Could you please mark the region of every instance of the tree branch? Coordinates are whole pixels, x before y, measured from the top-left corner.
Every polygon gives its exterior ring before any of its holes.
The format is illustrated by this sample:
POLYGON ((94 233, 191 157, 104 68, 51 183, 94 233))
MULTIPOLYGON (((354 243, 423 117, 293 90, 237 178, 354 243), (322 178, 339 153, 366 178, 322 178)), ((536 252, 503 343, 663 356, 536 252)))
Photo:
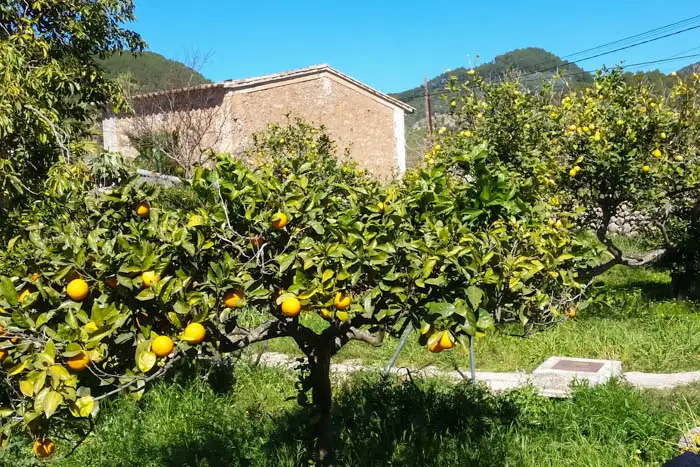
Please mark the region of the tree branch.
POLYGON ((346 333, 347 340, 357 340, 365 342, 373 346, 378 347, 384 342, 385 332, 382 328, 376 335, 368 331, 359 329, 351 326, 346 333))
POLYGON ((582 268, 578 270, 579 277, 582 282, 586 282, 610 269, 616 265, 622 265, 634 267, 638 267, 653 263, 657 261, 670 251, 673 247, 663 224, 659 224, 666 246, 663 248, 658 248, 647 253, 641 257, 630 257, 625 255, 620 248, 616 246, 612 240, 608 237, 608 229, 613 214, 605 204, 601 205, 602 215, 601 223, 596 230, 596 237, 606 248, 613 258, 599 265, 582 268))
POLYGON ((285 323, 278 320, 270 320, 252 330, 240 328, 234 331, 221 342, 221 351, 228 352, 239 350, 257 342, 266 341, 278 337, 291 335, 287 332, 285 323))
POLYGON ((649 252, 640 258, 627 257, 621 254, 619 258, 614 258, 602 264, 590 267, 583 268, 578 271, 580 278, 584 283, 608 270, 617 264, 634 267, 641 267, 656 262, 666 254, 669 250, 669 248, 659 248, 649 252))
POLYGON ((181 354, 173 358, 155 373, 147 377, 136 377, 131 380, 127 383, 113 390, 94 398, 95 401, 99 401, 106 398, 118 393, 128 388, 138 381, 143 381, 147 383, 151 381, 164 375, 175 363, 181 359, 181 354))

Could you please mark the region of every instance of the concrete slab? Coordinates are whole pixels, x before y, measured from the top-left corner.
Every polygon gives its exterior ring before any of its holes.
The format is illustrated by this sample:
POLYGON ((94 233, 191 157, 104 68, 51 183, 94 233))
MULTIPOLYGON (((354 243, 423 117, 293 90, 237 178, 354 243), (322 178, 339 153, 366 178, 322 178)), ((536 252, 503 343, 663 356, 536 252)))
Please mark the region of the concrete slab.
POLYGON ((632 385, 640 388, 659 389, 668 389, 695 382, 700 381, 700 370, 691 372, 664 374, 632 372, 628 372, 624 373, 624 378, 632 385))
POLYGON ((533 385, 539 389, 540 394, 551 397, 567 397, 571 391, 571 383, 575 381, 586 381, 591 385, 601 384, 613 377, 618 377, 622 375, 621 362, 613 360, 605 360, 589 359, 553 356, 549 358, 532 372, 530 379, 533 385))
MULTIPOLYGON (((508 390, 531 384, 536 387, 541 395, 551 397, 568 397, 570 393, 570 385, 575 380, 586 380, 592 385, 603 383, 613 377, 623 377, 636 388, 665 389, 700 381, 700 371, 668 374, 658 374, 634 372, 621 373, 621 362, 612 360, 602 360, 562 357, 550 357, 531 374, 520 372, 503 373, 499 372, 476 372, 476 379, 495 391, 508 390)), ((432 366, 422 368, 412 369, 397 367, 392 368, 391 373, 402 380, 411 377, 441 377, 457 382, 470 379, 469 370, 455 371, 442 371, 432 366)), ((348 360, 341 363, 331 364, 331 370, 336 377, 360 371, 382 372, 382 366, 364 366, 360 360, 348 360)), ((267 352, 261 356, 260 363, 267 366, 274 366, 295 369, 300 363, 298 359, 284 354, 267 352)))

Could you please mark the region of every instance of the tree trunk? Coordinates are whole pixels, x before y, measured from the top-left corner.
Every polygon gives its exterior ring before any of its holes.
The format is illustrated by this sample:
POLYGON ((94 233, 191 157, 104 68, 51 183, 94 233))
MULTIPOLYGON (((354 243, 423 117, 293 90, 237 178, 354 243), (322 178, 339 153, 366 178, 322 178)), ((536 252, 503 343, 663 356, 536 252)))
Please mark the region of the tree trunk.
POLYGON ((334 454, 333 450, 334 440, 331 409, 332 407, 332 394, 330 374, 331 348, 322 343, 316 350, 316 354, 310 360, 310 374, 312 382, 312 402, 318 416, 318 422, 315 428, 317 439, 317 447, 319 466, 327 466, 332 465, 334 454))

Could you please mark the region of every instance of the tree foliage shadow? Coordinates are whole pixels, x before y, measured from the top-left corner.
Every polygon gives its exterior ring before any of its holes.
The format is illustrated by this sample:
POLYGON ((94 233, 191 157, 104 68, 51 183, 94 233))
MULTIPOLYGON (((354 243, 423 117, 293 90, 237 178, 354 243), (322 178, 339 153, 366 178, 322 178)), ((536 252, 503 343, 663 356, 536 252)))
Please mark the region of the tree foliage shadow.
MULTIPOLYGON (((487 389, 466 384, 457 385, 432 382, 417 385, 410 381, 402 383, 384 383, 367 379, 339 394, 334 401, 334 424, 337 443, 336 450, 337 466, 378 466, 399 465, 403 466, 448 465, 501 466, 506 464, 505 443, 493 442, 518 418, 519 410, 513 402, 505 398, 494 397, 487 389)), ((265 448, 271 452, 302 442, 306 446, 311 446, 313 441, 307 436, 300 436, 312 416, 309 410, 301 409, 289 415, 280 417, 276 422, 277 430, 271 437, 265 448)))
POLYGON ((667 300, 676 298, 673 285, 668 282, 662 282, 650 280, 632 280, 623 284, 605 284, 605 287, 616 292, 628 292, 639 291, 642 296, 650 300, 667 300))

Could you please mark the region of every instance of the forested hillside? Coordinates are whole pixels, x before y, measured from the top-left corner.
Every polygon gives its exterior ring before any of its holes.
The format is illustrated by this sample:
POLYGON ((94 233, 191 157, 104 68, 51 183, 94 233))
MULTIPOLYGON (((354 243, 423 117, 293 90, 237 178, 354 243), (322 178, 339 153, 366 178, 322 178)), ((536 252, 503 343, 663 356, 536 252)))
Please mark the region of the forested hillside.
POLYGON ((134 94, 183 87, 211 82, 198 72, 180 62, 168 59, 156 52, 144 52, 137 55, 128 53, 116 54, 101 62, 109 77, 120 81, 129 94, 134 94))
MULTIPOLYGON (((576 84, 584 84, 592 81, 591 75, 584 72, 577 64, 568 64, 557 56, 540 48, 527 48, 514 50, 498 56, 492 62, 484 63, 473 68, 475 72, 486 79, 493 80, 499 80, 514 70, 522 74, 523 80, 526 84, 538 85, 542 79, 551 77, 558 70, 563 74, 567 75, 570 82, 576 84)), ((449 76, 453 75, 462 81, 467 78, 468 68, 462 67, 441 74, 429 80, 428 85, 432 95, 431 103, 434 113, 441 113, 446 110, 445 105, 439 97, 449 76)), ((416 108, 416 112, 408 118, 407 124, 410 126, 424 117, 425 110, 423 85, 409 90, 392 95, 416 108)))

